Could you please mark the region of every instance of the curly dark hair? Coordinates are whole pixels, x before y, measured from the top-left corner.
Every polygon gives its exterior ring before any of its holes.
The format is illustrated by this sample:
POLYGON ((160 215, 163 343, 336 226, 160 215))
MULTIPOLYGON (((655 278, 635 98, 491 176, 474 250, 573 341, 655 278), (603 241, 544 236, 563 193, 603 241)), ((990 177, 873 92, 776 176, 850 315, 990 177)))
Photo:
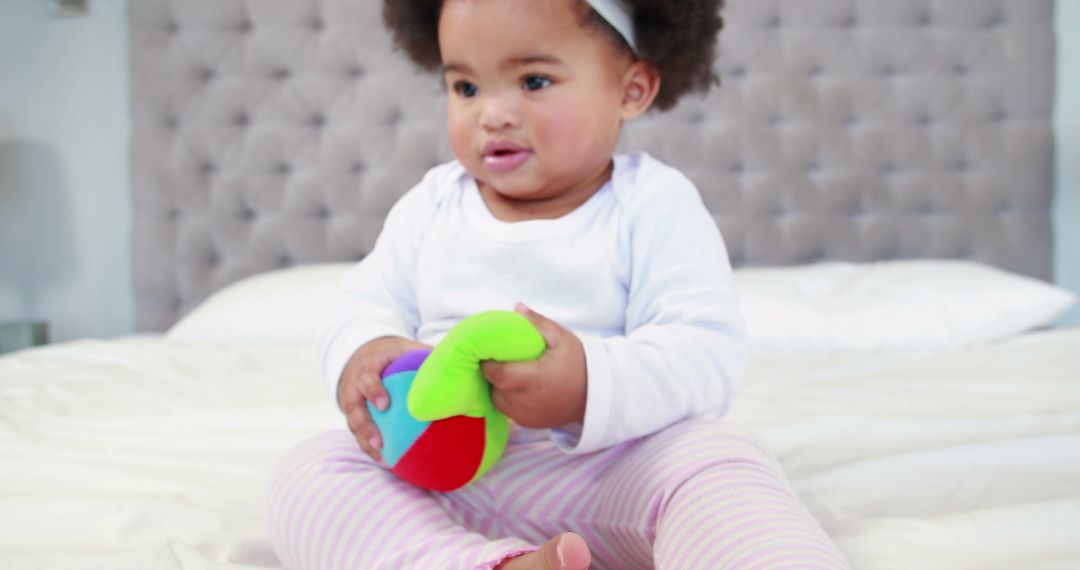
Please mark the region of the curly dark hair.
MULTIPOLYGON (((720 82, 714 66, 718 36, 724 24, 721 12, 725 0, 625 0, 633 11, 638 52, 635 56, 653 64, 659 71, 663 81, 653 107, 662 111, 674 107, 683 96, 692 93, 705 93, 720 82)), ((383 18, 393 36, 395 46, 405 52, 412 61, 424 70, 437 71, 441 65, 438 37, 438 24, 443 0, 383 0, 383 18)), ((629 47, 618 33, 582 0, 576 0, 582 8, 583 25, 599 30, 621 47, 629 51, 629 47)))

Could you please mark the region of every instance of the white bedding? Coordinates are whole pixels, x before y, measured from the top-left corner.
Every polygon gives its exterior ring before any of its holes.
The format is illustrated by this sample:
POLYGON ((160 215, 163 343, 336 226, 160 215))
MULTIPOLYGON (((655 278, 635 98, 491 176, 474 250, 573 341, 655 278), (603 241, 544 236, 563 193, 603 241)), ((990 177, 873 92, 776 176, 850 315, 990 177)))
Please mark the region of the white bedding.
MULTIPOLYGON (((212 344, 144 337, 107 341, 79 341, 0 357, 0 569, 70 569, 261 568, 278 566, 264 534, 261 497, 269 468, 284 450, 308 436, 342 425, 316 375, 316 360, 309 344, 253 343, 212 344)), ((780 458, 794 486, 858 568, 1080 568, 1080 329, 1031 334, 1009 342, 938 353, 754 353, 744 390, 730 418, 755 427, 780 458)))

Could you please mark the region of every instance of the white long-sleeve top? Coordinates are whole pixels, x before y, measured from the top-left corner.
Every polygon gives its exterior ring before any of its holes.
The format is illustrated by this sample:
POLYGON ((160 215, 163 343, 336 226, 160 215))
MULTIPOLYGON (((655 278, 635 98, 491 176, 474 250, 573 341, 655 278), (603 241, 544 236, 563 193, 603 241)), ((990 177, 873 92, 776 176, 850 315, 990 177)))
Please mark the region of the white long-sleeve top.
POLYGON ((511 309, 519 301, 576 333, 584 345, 587 367, 587 399, 584 423, 547 431, 567 453, 587 453, 655 432, 688 417, 723 414, 738 390, 746 360, 746 339, 734 291, 732 273, 720 233, 692 183, 680 173, 645 154, 615 156, 612 180, 574 211, 557 219, 503 223, 489 212, 474 180, 457 161, 435 167, 392 208, 374 248, 344 279, 347 302, 319 340, 326 381, 333 395, 348 358, 364 343, 382 336, 401 336, 434 345, 462 318, 491 309, 511 309))

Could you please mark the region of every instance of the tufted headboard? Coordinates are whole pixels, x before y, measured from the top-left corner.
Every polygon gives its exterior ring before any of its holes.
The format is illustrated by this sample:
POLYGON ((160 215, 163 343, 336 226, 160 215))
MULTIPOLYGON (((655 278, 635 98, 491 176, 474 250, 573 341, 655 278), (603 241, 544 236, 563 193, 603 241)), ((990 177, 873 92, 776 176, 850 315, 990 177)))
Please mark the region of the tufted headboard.
MULTIPOLYGON (((644 150, 683 170, 694 180, 722 230, 735 265, 786 265, 828 260, 861 261, 900 258, 972 258, 1033 276, 1050 277, 1053 176, 1052 114, 1054 85, 1053 0, 729 0, 719 64, 723 85, 707 97, 687 100, 671 113, 651 115, 628 126, 623 147, 644 150)), ((444 139, 442 92, 438 77, 420 74, 391 49, 375 0, 138 0, 130 2, 133 126, 134 272, 139 330, 163 330, 214 290, 250 274, 295 264, 359 259, 371 249, 388 208, 432 166, 452 158, 444 139)))

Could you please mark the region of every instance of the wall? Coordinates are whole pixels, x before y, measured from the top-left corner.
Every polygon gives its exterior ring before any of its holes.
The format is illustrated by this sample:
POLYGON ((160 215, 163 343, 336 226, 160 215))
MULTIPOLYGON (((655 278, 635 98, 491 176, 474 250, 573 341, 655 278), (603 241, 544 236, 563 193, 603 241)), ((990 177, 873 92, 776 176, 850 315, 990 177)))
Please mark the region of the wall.
MULTIPOLYGON (((1057 0, 1057 38, 1059 43, 1056 108, 1057 162, 1057 188, 1055 208, 1055 278, 1058 283, 1080 294, 1080 3, 1076 0, 1057 0)), ((1076 306, 1060 323, 1068 325, 1080 325, 1080 306, 1076 306)))
POLYGON ((133 330, 133 305, 130 272, 130 202, 128 149, 127 0, 93 0, 89 16, 65 18, 53 17, 47 0, 0 0, 0 320, 42 319, 49 323, 53 340, 122 334, 133 330))

